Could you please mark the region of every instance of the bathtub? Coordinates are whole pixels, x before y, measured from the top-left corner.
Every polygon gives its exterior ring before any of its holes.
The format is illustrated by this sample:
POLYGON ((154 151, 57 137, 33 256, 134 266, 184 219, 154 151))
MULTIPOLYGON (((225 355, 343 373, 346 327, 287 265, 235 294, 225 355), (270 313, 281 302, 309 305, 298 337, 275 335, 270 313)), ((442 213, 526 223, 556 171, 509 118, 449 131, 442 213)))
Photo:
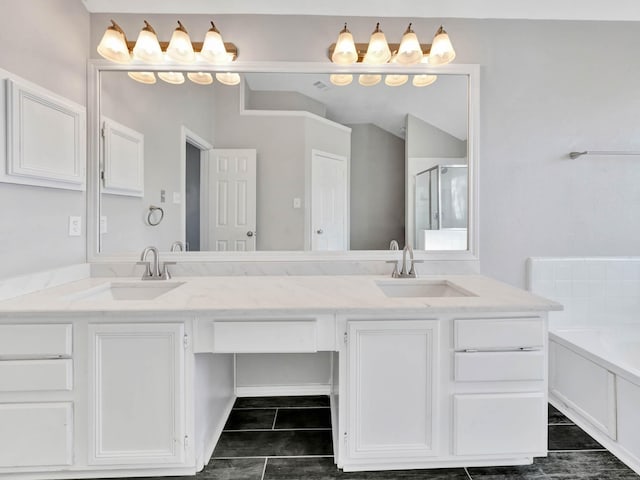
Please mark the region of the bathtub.
POLYGON ((634 324, 618 324, 608 327, 555 329, 549 332, 549 402, 586 431, 640 475, 640 323, 634 324))

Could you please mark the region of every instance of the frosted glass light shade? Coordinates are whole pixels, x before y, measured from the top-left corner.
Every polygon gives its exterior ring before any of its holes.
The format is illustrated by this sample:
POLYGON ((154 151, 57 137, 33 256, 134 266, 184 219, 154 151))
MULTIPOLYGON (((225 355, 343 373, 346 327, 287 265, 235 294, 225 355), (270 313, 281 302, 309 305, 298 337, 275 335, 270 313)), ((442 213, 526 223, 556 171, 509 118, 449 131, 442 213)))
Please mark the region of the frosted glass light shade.
POLYGON ((437 76, 435 75, 428 75, 425 74, 421 75, 414 75, 412 82, 413 85, 417 87, 422 87, 427 86, 432 84, 437 80, 437 76))
POLYGON ((361 74, 359 77, 358 81, 360 85, 365 86, 373 86, 377 84, 381 81, 382 76, 379 74, 361 74))
POLYGON ((171 84, 183 84, 185 80, 184 75, 180 72, 158 72, 158 77, 164 81, 171 84))
POLYGON ((345 86, 351 84, 353 80, 353 75, 351 74, 334 74, 330 75, 330 82, 335 85, 338 86, 345 86))
POLYGON ((190 72, 186 75, 192 82, 201 85, 208 85, 213 83, 213 78, 211 74, 206 72, 190 72))
POLYGON ((111 19, 112 25, 107 28, 97 48, 97 52, 104 58, 113 62, 123 64, 130 63, 131 59, 127 45, 125 35, 122 29, 111 19))
POLYGON ((406 65, 419 63, 423 56, 423 53, 421 49, 420 44, 416 35, 411 28, 411 24, 410 23, 402 38, 396 57, 396 62, 399 64, 406 65))
POLYGON ((388 62, 391 57, 391 53, 385 35, 380 29, 378 23, 370 38, 367 50, 364 59, 364 63, 375 64, 383 64, 388 62))
POLYGON ((211 22, 212 27, 208 31, 205 36, 201 51, 200 53, 203 59, 214 64, 223 64, 228 63, 228 54, 220 33, 216 28, 213 22, 211 22))
POLYGON ((147 21, 144 21, 145 25, 139 34, 135 45, 133 49, 133 59, 146 63, 157 64, 163 61, 162 51, 155 31, 147 21))
POLYGON ((385 76, 385 84, 388 86, 392 86, 392 87, 404 85, 408 80, 408 75, 407 75, 390 74, 385 76))
POLYGON ((441 25, 433 39, 429 57, 429 64, 434 65, 442 65, 447 64, 454 60, 456 54, 448 35, 441 25))
POLYGON ((333 63, 343 65, 352 64, 356 62, 358 58, 358 54, 355 45, 353 37, 347 28, 347 24, 345 22, 345 27, 340 33, 334 50, 331 59, 333 63))
POLYGON ((156 78, 153 72, 128 72, 128 76, 134 80, 141 83, 146 84, 156 84, 156 78))
POLYGON ((195 62, 195 55, 190 38, 186 30, 182 24, 178 22, 179 26, 174 30, 166 52, 168 57, 176 62, 184 64, 189 64, 195 62))
POLYGON ((225 73, 216 73, 216 78, 220 83, 231 86, 238 85, 241 80, 239 73, 233 73, 227 72, 225 73))

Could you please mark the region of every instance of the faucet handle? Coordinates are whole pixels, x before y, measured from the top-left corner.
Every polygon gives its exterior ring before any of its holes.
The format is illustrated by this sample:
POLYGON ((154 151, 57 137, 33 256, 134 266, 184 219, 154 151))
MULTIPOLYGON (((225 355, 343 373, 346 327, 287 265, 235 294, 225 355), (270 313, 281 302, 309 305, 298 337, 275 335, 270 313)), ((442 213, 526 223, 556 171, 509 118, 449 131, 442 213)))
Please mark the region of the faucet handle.
POLYGON ((171 274, 167 267, 169 266, 167 265, 174 265, 178 262, 164 262, 162 268, 160 279, 164 280, 168 280, 172 278, 171 274))
POLYGON ((150 263, 149 261, 138 261, 137 260, 136 265, 144 265, 145 267, 145 271, 143 275, 143 279, 146 278, 151 277, 152 275, 150 263))
POLYGON ((411 267, 408 273, 410 277, 415 278, 416 276, 415 268, 414 267, 416 263, 424 263, 424 260, 413 260, 411 263, 411 267))
POLYGON ((400 276, 400 274, 398 270, 398 261, 396 260, 387 260, 389 261, 385 261, 385 263, 394 264, 394 267, 391 275, 393 279, 394 278, 399 278, 400 276))

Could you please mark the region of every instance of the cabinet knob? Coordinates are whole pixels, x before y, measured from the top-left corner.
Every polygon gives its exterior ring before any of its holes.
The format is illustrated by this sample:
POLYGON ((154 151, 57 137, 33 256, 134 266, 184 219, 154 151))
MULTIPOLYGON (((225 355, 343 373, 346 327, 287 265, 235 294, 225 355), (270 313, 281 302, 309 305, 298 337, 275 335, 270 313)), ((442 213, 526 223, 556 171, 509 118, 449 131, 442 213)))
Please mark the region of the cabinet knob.
POLYGON ((315 232, 319 235, 322 235, 324 233, 323 229, 319 229, 315 232))

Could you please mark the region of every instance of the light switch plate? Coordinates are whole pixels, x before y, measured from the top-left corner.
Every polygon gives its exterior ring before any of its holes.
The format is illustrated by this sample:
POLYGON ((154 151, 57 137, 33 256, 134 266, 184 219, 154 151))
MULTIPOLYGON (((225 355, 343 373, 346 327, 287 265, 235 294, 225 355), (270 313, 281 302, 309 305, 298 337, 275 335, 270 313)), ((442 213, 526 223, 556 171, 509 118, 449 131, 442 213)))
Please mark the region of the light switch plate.
POLYGON ((105 216, 101 216, 100 219, 100 232, 101 234, 105 234, 108 232, 107 221, 107 217, 105 216))
POLYGON ((82 217, 78 216, 70 216, 69 219, 69 236, 81 236, 82 224, 82 217))
POLYGON ((173 203, 176 204, 180 204, 181 202, 181 196, 180 192, 173 192, 173 203))
POLYGON ((301 208, 301 199, 298 197, 297 197, 293 199, 293 208, 295 209, 297 209, 301 208))

